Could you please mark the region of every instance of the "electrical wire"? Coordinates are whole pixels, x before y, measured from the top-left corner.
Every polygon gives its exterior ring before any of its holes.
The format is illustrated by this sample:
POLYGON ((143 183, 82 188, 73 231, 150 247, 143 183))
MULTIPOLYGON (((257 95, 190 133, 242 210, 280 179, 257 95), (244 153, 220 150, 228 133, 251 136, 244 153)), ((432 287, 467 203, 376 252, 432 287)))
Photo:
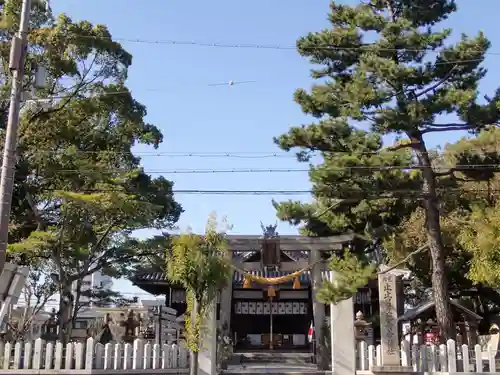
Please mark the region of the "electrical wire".
MULTIPOLYGON (((171 193, 181 195, 241 195, 268 196, 272 195, 279 196, 309 195, 315 193, 311 190, 240 190, 224 189, 220 190, 212 189, 173 189, 171 193)), ((389 190, 371 191, 369 195, 352 190, 351 197, 341 198, 331 197, 335 199, 342 199, 342 201, 376 200, 398 198, 398 196, 384 196, 383 194, 397 194, 401 195, 410 194, 422 194, 422 189, 397 189, 395 190, 389 190)), ((481 192, 492 193, 500 192, 500 189, 471 189, 449 188, 438 188, 439 193, 443 191, 447 193, 455 192, 458 193, 477 193, 481 192)), ((76 193, 110 193, 115 192, 124 194, 125 190, 115 189, 93 188, 91 189, 80 189, 73 191, 76 193)), ((59 191, 60 189, 45 188, 44 191, 59 191)))
MULTIPOLYGON (((181 158, 185 157, 204 158, 234 158, 251 159, 274 158, 291 158, 296 159, 297 155, 284 152, 280 153, 272 152, 255 152, 251 151, 247 152, 169 152, 157 152, 153 151, 149 152, 141 152, 105 150, 98 151, 86 150, 70 150, 66 155, 79 154, 91 154, 114 155, 130 155, 144 157, 160 157, 181 158)), ((66 152, 59 150, 42 150, 36 150, 36 154, 58 154, 65 155, 66 152)), ((339 152, 339 154, 345 154, 348 152, 339 152)), ((358 154, 363 156, 363 153, 358 154)))
MULTIPOLYGON (((159 45, 185 46, 204 47, 214 48, 247 49, 272 50, 280 50, 297 51, 297 45, 242 43, 232 43, 204 42, 180 40, 160 39, 150 39, 115 37, 111 36, 107 37, 103 36, 76 35, 76 38, 102 40, 110 40, 118 42, 122 42, 159 45)), ((306 47, 300 47, 305 50, 322 50, 349 51, 366 50, 370 52, 427 52, 438 53, 445 52, 446 50, 441 51, 430 48, 424 49, 400 48, 378 48, 374 51, 374 44, 366 44, 359 46, 350 47, 346 46, 337 46, 328 44, 306 47)), ((500 52, 490 52, 478 49, 471 49, 468 51, 461 51, 462 53, 466 52, 473 53, 482 53, 486 55, 500 56, 500 52)))
MULTIPOLYGON (((76 93, 67 91, 69 92, 64 95, 54 95, 24 99, 22 103, 35 103, 53 101, 67 99, 76 93)), ((251 80, 246 81, 232 81, 215 83, 211 83, 201 86, 204 87, 217 87, 224 86, 231 87, 237 85, 247 84, 252 83, 256 83, 259 81, 251 80)), ((86 98, 95 98, 118 95, 132 94, 132 90, 121 90, 117 91, 107 91, 92 93, 95 95, 86 96, 86 98)), ((172 91, 164 88, 147 88, 139 90, 142 92, 161 92, 172 91)), ((5 102, 11 99, 6 97, 0 100, 5 102)), ((75 99, 79 99, 79 95, 75 95, 75 99)))
MULTIPOLYGON (((296 173, 311 172, 310 168, 277 168, 273 169, 261 168, 236 168, 232 169, 153 169, 143 170, 148 174, 220 174, 243 173, 296 173)), ((404 171, 425 169, 426 167, 414 164, 406 166, 398 165, 383 165, 379 166, 361 165, 337 167, 328 167, 328 171, 342 172, 357 171, 379 171, 400 170, 404 171)), ((433 171, 445 171, 456 170, 461 172, 478 170, 483 171, 489 170, 496 171, 500 171, 500 164, 469 164, 463 165, 457 164, 449 167, 443 166, 432 167, 433 171)), ((95 168, 93 169, 56 169, 52 172, 61 173, 76 173, 130 173, 130 170, 124 169, 101 169, 95 168)))
MULTIPOLYGON (((250 151, 197 151, 193 152, 189 151, 183 152, 168 152, 148 151, 142 152, 103 150, 96 151, 92 150, 72 150, 68 151, 60 150, 51 150, 37 149, 35 154, 46 154, 53 155, 70 156, 74 154, 128 155, 143 157, 158 157, 181 158, 215 158, 256 159, 279 158, 289 158, 298 159, 295 153, 282 152, 250 151)), ((379 150, 373 151, 329 151, 324 153, 330 155, 338 155, 361 156, 378 155, 390 152, 394 152, 392 145, 379 150)), ((321 154, 316 153, 312 153, 307 155, 312 158, 322 156, 321 154)), ((433 149, 424 153, 435 155, 436 153, 433 149)), ((494 152, 500 152, 499 149, 494 152)))

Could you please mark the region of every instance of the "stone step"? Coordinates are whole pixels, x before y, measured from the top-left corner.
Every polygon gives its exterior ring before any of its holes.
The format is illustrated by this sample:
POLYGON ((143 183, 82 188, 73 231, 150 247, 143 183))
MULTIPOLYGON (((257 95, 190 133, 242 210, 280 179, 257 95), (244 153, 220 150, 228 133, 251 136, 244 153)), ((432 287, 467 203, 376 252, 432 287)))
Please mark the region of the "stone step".
POLYGON ((270 364, 301 365, 307 365, 313 363, 313 357, 311 353, 301 353, 279 352, 257 352, 237 353, 233 355, 239 356, 239 362, 242 364, 270 364))
POLYGON ((246 369, 238 370, 240 369, 222 370, 221 372, 222 374, 231 375, 260 375, 264 374, 283 375, 325 375, 325 371, 312 370, 300 369, 272 369, 265 368, 261 369, 246 369))
POLYGON ((243 364, 238 366, 229 366, 228 369, 222 371, 223 374, 228 375, 260 375, 264 374, 283 375, 325 375, 325 371, 318 371, 315 365, 296 365, 294 366, 282 364, 269 364, 265 365, 253 364, 246 366, 243 364))

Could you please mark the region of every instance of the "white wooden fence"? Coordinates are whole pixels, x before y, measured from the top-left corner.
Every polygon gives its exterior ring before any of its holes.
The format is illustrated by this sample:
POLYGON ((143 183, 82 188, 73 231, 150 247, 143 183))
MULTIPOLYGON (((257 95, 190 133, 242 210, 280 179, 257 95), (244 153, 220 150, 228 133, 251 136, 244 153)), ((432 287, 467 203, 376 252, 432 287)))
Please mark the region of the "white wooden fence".
MULTIPOLYGON (((500 372, 500 361, 497 361, 497 349, 490 346, 484 348, 479 345, 472 347, 465 345, 458 347, 454 340, 448 340, 447 345, 443 344, 439 346, 432 345, 412 346, 405 339, 401 344, 400 357, 401 365, 405 367, 411 367, 413 371, 424 372, 444 372, 449 373, 462 372, 491 373, 500 372)), ((357 354, 357 363, 356 367, 359 373, 363 371, 370 371, 375 366, 381 366, 381 346, 368 345, 364 342, 358 343, 357 354)))
POLYGON ((46 343, 40 339, 31 342, 11 344, 10 343, 0 344, 4 348, 0 348, 0 374, 7 373, 33 373, 40 369, 44 374, 56 373, 63 369, 65 373, 78 373, 89 372, 103 374, 108 372, 133 373, 146 373, 151 374, 188 372, 188 350, 182 346, 166 344, 162 346, 155 344, 146 343, 141 340, 135 340, 133 344, 97 344, 90 337, 86 342, 70 343, 63 347, 62 343, 46 343))

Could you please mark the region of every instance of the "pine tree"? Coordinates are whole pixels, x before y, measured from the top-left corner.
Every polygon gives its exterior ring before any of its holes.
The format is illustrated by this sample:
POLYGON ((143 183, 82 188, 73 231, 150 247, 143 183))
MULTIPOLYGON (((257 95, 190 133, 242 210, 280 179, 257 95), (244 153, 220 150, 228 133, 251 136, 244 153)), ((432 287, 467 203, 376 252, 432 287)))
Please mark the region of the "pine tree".
POLYGON ((487 72, 480 66, 490 45, 483 33, 471 38, 464 36, 454 46, 445 44, 452 30, 440 28, 439 23, 447 19, 457 8, 454 0, 367 0, 356 6, 331 3, 329 17, 332 28, 307 34, 297 41, 298 52, 315 65, 311 75, 320 82, 308 92, 301 89, 295 93, 295 99, 304 112, 320 119, 312 124, 293 128, 275 140, 282 149, 302 148, 298 160, 309 160, 311 153, 321 153, 322 163, 310 169, 315 201, 313 205, 302 205, 296 202, 276 204, 279 216, 292 222, 306 222, 305 228, 309 233, 323 235, 346 230, 359 230, 395 225, 414 211, 416 205, 422 205, 425 215, 425 228, 432 264, 432 280, 437 318, 444 339, 454 338, 455 332, 448 296, 448 283, 445 266, 438 191, 441 177, 454 171, 440 172, 433 169, 431 155, 424 139, 433 134, 454 131, 476 132, 498 121, 500 90, 482 103, 478 99, 478 84, 487 72), (309 220, 318 207, 327 207, 335 200, 340 200, 340 206, 318 219, 309 220), (400 138, 392 148, 382 148, 382 137, 391 134, 400 138), (412 163, 419 167, 408 172, 401 167, 412 163))

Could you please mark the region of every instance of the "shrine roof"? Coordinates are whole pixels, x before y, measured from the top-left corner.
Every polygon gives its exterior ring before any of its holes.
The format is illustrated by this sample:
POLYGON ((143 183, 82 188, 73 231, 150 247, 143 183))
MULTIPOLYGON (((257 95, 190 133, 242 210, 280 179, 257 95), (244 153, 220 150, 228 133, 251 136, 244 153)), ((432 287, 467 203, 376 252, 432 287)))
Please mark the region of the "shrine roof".
MULTIPOLYGON (((420 305, 415 308, 409 310, 399 317, 397 321, 406 322, 416 320, 424 314, 428 312, 435 307, 435 303, 432 299, 420 305)), ((462 313, 476 320, 481 320, 482 318, 481 316, 452 299, 450 299, 450 303, 453 308, 462 313)))
MULTIPOLYGON (((345 245, 355 239, 355 235, 349 234, 327 237, 311 237, 296 235, 281 235, 271 238, 279 243, 280 250, 290 261, 294 262, 307 260, 311 250, 327 251, 337 251, 342 250, 345 245)), ((227 235, 228 248, 232 253, 232 258, 237 261, 244 262, 253 255, 261 251, 264 238, 262 235, 227 235)), ((165 273, 160 269, 157 268, 153 270, 144 270, 131 277, 130 281, 140 287, 147 285, 161 293, 161 289, 171 285, 165 273)))
POLYGON ((148 272, 146 271, 133 276, 130 281, 156 282, 164 282, 168 281, 167 277, 165 273, 166 272, 148 272))
MULTIPOLYGON (((349 234, 334 236, 326 237, 312 237, 297 235, 281 235, 271 238, 274 240, 278 241, 282 251, 292 252, 297 251, 305 251, 318 250, 323 251, 340 250, 347 243, 351 241, 355 238, 355 235, 349 234)), ((229 250, 236 252, 243 252, 258 251, 262 248, 262 243, 264 239, 262 235, 228 235, 227 238, 229 250)))
MULTIPOLYGON (((130 281, 135 284, 155 284, 168 286, 170 283, 165 272, 142 272, 130 278, 130 281)), ((292 271, 257 270, 247 270, 248 274, 264 277, 279 277, 288 275, 292 273, 292 271)), ((233 283, 238 284, 243 283, 245 277, 240 272, 234 271, 232 279, 233 283)), ((310 271, 304 271, 299 277, 299 281, 306 283, 310 282, 310 271)), ((323 281, 328 280, 330 271, 321 271, 321 278, 323 281)))

